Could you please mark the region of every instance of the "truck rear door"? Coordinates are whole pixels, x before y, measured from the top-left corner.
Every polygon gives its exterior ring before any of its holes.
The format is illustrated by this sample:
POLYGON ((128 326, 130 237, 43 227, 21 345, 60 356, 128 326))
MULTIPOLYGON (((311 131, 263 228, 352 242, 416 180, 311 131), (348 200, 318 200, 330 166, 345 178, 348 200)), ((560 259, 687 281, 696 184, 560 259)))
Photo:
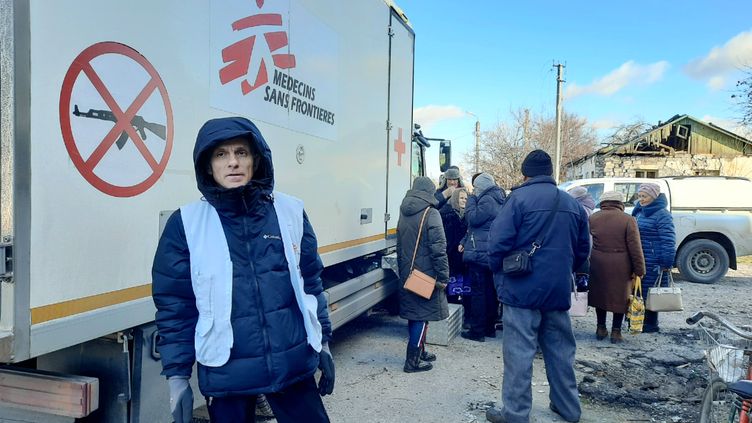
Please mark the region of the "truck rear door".
POLYGON ((406 191, 411 186, 411 160, 415 158, 410 149, 418 147, 412 145, 413 75, 414 32, 400 15, 392 8, 389 19, 389 71, 388 94, 388 114, 386 147, 387 173, 386 182, 387 186, 386 205, 387 214, 385 228, 388 237, 395 233, 399 214, 399 207, 406 191))

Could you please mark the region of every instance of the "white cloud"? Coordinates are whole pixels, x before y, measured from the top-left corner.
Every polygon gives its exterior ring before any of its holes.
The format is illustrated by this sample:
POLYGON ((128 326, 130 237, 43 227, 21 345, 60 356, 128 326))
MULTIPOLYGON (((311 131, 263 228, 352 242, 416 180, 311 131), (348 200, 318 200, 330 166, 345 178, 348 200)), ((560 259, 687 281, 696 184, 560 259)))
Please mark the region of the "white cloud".
POLYGON ((622 124, 622 122, 614 119, 610 119, 606 118, 607 119, 603 119, 597 120, 591 123, 592 127, 597 130, 609 129, 617 127, 622 124))
POLYGON ((669 67, 668 61, 661 61, 646 65, 641 65, 632 61, 628 61, 606 75, 593 81, 587 85, 581 86, 574 83, 568 85, 565 91, 565 97, 569 99, 582 95, 593 94, 595 95, 608 96, 612 95, 626 87, 627 85, 639 83, 644 84, 651 84, 660 80, 669 67))
POLYGON ((708 85, 713 91, 717 91, 722 90, 726 83, 726 78, 723 76, 715 76, 711 78, 710 78, 708 82, 708 85))
POLYGON ((424 133, 434 125, 445 120, 455 119, 467 116, 466 112, 459 107, 454 105, 446 105, 442 106, 438 105, 430 105, 414 109, 414 122, 420 124, 424 133))
POLYGON ((703 57, 695 59, 684 66, 684 72, 693 78, 700 80, 707 80, 709 88, 716 90, 723 88, 726 82, 724 75, 736 72, 741 68, 752 65, 752 29, 738 34, 721 46, 715 46, 703 57))

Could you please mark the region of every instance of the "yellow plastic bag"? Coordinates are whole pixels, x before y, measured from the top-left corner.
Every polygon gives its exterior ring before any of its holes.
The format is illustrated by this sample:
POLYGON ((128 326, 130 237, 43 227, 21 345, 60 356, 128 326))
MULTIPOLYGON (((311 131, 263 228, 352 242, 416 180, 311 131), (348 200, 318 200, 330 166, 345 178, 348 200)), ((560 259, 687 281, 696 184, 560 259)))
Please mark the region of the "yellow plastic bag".
POLYGON ((629 322, 629 329, 631 334, 638 334, 642 332, 645 312, 645 305, 642 297, 641 278, 638 276, 634 276, 634 286, 632 295, 630 295, 628 302, 629 303, 627 315, 629 322))

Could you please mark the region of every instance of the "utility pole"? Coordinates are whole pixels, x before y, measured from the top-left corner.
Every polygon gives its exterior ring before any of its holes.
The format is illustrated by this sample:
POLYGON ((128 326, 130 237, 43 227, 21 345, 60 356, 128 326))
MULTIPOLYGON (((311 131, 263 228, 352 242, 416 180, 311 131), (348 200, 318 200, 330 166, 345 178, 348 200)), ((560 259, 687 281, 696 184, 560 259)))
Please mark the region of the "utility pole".
POLYGON ((465 113, 476 118, 475 129, 475 173, 480 172, 479 167, 479 162, 480 140, 480 124, 478 116, 471 112, 465 111, 465 113))
POLYGON ((561 88, 564 81, 562 76, 564 65, 557 63, 552 66, 558 68, 557 77, 556 111, 556 125, 555 129, 556 135, 556 142, 554 164, 554 178, 558 184, 559 183, 561 163, 561 126, 562 104, 562 92, 561 88))
POLYGON ((476 148, 475 155, 475 173, 476 173, 480 172, 479 167, 479 161, 480 139, 480 125, 479 120, 476 119, 475 128, 475 141, 476 145, 475 150, 476 148))
POLYGON ((524 150, 526 154, 528 152, 529 140, 529 109, 525 108, 527 109, 524 109, 523 132, 523 138, 524 150))

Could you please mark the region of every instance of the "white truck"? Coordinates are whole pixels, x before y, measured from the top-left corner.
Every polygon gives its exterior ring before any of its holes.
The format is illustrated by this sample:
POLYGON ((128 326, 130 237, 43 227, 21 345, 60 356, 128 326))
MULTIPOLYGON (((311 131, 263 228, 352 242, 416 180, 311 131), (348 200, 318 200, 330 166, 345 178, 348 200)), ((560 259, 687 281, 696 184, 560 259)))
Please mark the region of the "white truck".
POLYGON ((668 200, 668 208, 672 215, 675 227, 677 251, 675 263, 684 279, 699 283, 715 283, 725 275, 729 268, 737 269, 737 258, 752 254, 752 181, 745 178, 735 177, 678 176, 654 179, 650 178, 598 178, 582 179, 564 182, 559 186, 567 191, 577 186, 585 187, 597 203, 602 193, 613 190, 622 192, 625 197, 625 212, 630 213, 637 198, 637 191, 641 183, 657 183, 668 200))
POLYGON ((414 34, 404 14, 388 0, 337 1, 333 0, 103 1, 0 0, 0 74, 2 78, 0 126, 0 362, 15 367, 0 366, 0 421, 38 421, 157 422, 169 420, 166 385, 161 376, 149 272, 161 229, 171 211, 200 197, 193 172, 192 151, 198 128, 209 118, 241 114, 256 123, 272 148, 277 189, 302 198, 317 234, 333 327, 337 328, 389 296, 398 287, 394 273, 381 268, 381 257, 393 252, 400 203, 414 176, 424 173, 426 140, 412 135, 414 34))

